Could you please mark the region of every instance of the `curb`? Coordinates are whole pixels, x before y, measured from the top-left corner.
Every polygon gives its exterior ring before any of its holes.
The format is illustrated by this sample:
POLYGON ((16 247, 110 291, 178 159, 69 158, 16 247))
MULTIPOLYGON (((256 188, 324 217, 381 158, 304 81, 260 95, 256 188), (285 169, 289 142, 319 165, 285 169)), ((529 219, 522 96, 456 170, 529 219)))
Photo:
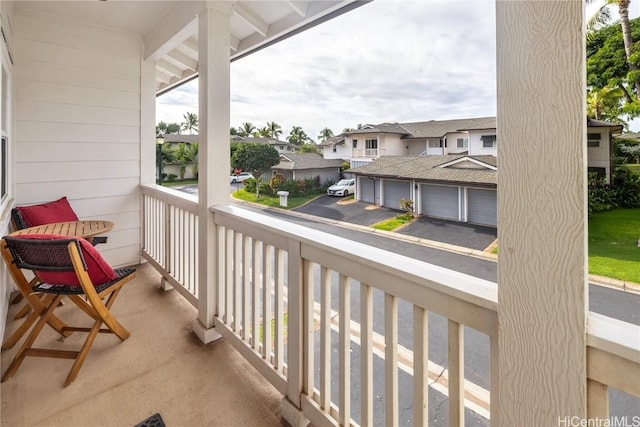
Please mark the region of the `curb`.
MULTIPOLYGON (((450 252, 474 257, 498 263, 498 255, 487 252, 466 247, 410 236, 394 232, 374 229, 369 226, 363 226, 342 221, 329 219, 300 212, 269 207, 259 204, 240 200, 233 198, 235 202, 261 208, 267 211, 283 211, 295 216, 317 222, 321 222, 345 228, 352 229, 372 234, 377 234, 397 240, 418 244, 429 247, 450 252)), ((606 287, 622 291, 640 295, 640 284, 591 274, 587 276, 589 282, 598 286, 606 287)))

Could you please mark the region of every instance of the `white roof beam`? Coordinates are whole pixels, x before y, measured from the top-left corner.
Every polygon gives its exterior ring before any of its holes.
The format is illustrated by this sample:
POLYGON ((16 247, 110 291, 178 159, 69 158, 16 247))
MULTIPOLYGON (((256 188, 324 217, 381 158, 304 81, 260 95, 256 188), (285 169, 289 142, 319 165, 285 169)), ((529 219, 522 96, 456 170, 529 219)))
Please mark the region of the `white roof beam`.
POLYGON ((167 84, 169 84, 171 81, 171 76, 162 71, 158 69, 156 69, 156 80, 159 80, 167 84))
POLYGON ((233 52, 237 52, 239 47, 240 41, 238 38, 232 35, 230 35, 230 47, 233 52))
POLYGON ((254 12, 242 3, 233 3, 233 10, 236 15, 244 21, 263 37, 266 37, 269 29, 269 25, 261 18, 254 12))
POLYGON ((179 2, 169 10, 159 23, 155 24, 152 30, 143 37, 145 48, 144 55, 145 59, 159 59, 180 44, 197 32, 197 23, 196 16, 207 4, 203 1, 179 2))
POLYGON ((198 67, 198 62, 180 51, 175 50, 168 53, 167 56, 172 59, 185 66, 185 67, 195 71, 198 67))
POLYGON ((166 73, 177 77, 181 77, 184 70, 177 66, 170 63, 167 60, 163 59, 158 60, 156 63, 157 68, 166 73))
POLYGON ((308 8, 309 3, 307 1, 293 0, 289 0, 285 2, 299 15, 299 16, 304 17, 306 16, 308 8))
POLYGON ((199 51, 197 38, 191 37, 190 38, 184 41, 181 46, 190 50, 196 55, 196 59, 199 51))

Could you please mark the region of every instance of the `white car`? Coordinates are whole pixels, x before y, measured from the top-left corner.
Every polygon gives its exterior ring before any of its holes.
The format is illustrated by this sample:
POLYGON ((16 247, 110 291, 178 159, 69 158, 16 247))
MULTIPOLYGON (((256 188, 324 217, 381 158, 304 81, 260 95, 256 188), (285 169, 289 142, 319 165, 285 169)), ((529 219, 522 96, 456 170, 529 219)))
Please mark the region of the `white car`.
POLYGON ((327 190, 327 194, 331 196, 347 196, 355 193, 355 179, 344 179, 331 186, 327 190))
POLYGON ((237 175, 231 175, 230 178, 230 183, 235 183, 242 182, 247 179, 252 178, 254 178, 252 174, 247 172, 242 172, 237 175))

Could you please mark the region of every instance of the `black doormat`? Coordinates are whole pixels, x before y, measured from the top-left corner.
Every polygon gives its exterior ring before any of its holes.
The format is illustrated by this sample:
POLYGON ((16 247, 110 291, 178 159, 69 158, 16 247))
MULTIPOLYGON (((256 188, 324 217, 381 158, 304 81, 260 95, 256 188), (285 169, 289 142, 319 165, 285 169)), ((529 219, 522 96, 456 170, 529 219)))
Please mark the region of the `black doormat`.
POLYGON ((160 414, 158 413, 157 413, 143 421, 135 425, 134 427, 166 427, 160 414))

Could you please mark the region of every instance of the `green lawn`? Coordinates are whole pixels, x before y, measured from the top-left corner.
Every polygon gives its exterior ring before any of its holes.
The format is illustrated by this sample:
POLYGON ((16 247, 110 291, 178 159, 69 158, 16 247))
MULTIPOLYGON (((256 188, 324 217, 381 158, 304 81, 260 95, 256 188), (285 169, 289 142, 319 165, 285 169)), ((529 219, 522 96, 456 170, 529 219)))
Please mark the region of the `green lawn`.
POLYGON ((186 180, 167 181, 163 181, 161 185, 169 187, 180 186, 187 185, 196 184, 199 182, 195 179, 184 179, 186 180))
POLYGON ((640 175, 640 164, 628 164, 627 166, 631 171, 637 175, 640 175))
POLYGON ((413 217, 409 217, 404 214, 395 217, 378 223, 373 225, 372 227, 379 230, 390 231, 394 230, 399 227, 413 220, 413 217))
POLYGON ((618 209, 610 211, 594 214, 589 219, 589 273, 637 283, 640 283, 640 249, 637 245, 640 238, 640 209, 618 209))
POLYGON ((242 189, 240 189, 233 193, 234 198, 250 202, 258 203, 266 206, 287 209, 295 208, 319 196, 317 195, 312 195, 300 197, 288 197, 287 203, 287 207, 280 206, 280 200, 279 196, 273 196, 261 195, 259 199, 256 199, 255 193, 250 193, 242 189))

